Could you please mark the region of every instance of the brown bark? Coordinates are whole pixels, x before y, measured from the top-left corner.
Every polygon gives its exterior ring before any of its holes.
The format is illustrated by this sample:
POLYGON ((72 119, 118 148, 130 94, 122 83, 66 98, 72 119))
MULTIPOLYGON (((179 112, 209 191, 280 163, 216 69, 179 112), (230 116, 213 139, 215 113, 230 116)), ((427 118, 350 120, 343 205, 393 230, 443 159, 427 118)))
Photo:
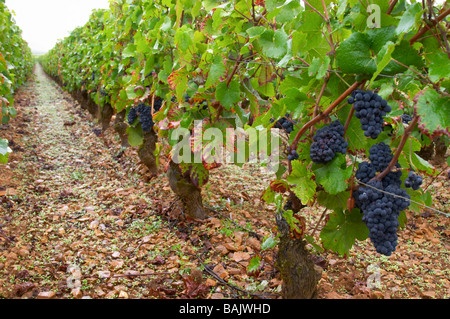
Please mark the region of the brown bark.
POLYGON ((156 133, 152 130, 148 132, 144 132, 144 140, 143 144, 139 147, 138 154, 140 159, 147 167, 152 175, 157 175, 158 169, 156 163, 156 159, 154 155, 154 152, 156 148, 157 137, 156 133))
POLYGON ((108 103, 103 106, 104 107, 99 107, 98 119, 100 123, 102 126, 103 131, 107 130, 108 129, 110 125, 111 119, 114 113, 112 106, 108 103))
POLYGON ((180 199, 183 204, 184 208, 184 212, 189 216, 195 219, 203 219, 207 218, 206 210, 203 205, 201 190, 193 185, 189 178, 183 177, 181 171, 179 167, 175 162, 171 162, 167 173, 169 181, 170 186, 172 190, 180 199))
POLYGON ((87 102, 86 106, 89 113, 95 118, 97 118, 97 117, 99 106, 88 96, 87 102))
POLYGON ((86 90, 80 90, 77 94, 77 99, 79 102, 82 109, 87 110, 88 99, 88 95, 86 90))
POLYGON ((277 214, 276 219, 278 230, 280 233, 280 240, 278 246, 277 264, 280 271, 283 282, 282 287, 282 295, 284 299, 314 299, 318 297, 318 292, 317 287, 322 273, 312 260, 310 255, 306 248, 306 243, 303 238, 297 239, 292 239, 289 234, 289 226, 282 214, 277 214))
POLYGON ((434 160, 436 164, 444 164, 445 162, 446 157, 447 147, 445 143, 444 138, 443 136, 439 136, 434 138, 433 141, 435 152, 435 158, 434 160))
POLYGON ((126 132, 127 127, 128 127, 126 123, 125 122, 126 110, 124 110, 116 114, 116 117, 114 123, 114 129, 120 138, 122 147, 129 147, 130 145, 128 141, 128 136, 126 132))

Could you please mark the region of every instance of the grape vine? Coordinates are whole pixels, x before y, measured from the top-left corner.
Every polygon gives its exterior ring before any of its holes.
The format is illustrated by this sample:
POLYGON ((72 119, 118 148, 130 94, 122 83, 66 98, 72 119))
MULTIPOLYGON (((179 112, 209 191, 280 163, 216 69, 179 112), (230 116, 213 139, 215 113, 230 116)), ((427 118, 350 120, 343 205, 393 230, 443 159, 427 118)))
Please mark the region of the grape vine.
MULTIPOLYGON (((430 10, 419 3, 398 5, 394 0, 386 9, 390 24, 373 29, 363 23, 367 18, 365 5, 360 2, 333 1, 332 5, 305 2, 304 8, 296 1, 281 3, 258 1, 249 6, 244 2, 225 1, 218 5, 208 2, 193 4, 171 0, 149 4, 139 0, 126 1, 117 0, 110 10, 94 12, 89 27, 78 28, 43 58, 46 71, 67 84, 67 90, 79 90, 92 97, 94 91, 105 97, 117 113, 126 111, 127 133, 134 146, 142 146, 144 133, 153 130, 163 140, 180 127, 192 133, 195 120, 202 119, 207 126, 219 129, 225 137, 227 129, 279 129, 286 144, 286 159, 275 174, 276 178, 262 195, 265 201, 283 210, 286 193, 294 204, 294 213, 300 215, 303 207, 325 206, 329 212, 319 240, 303 237, 311 243, 346 255, 355 241, 370 238, 379 254, 393 254, 397 245, 398 215, 406 209, 418 209, 407 200, 424 201, 418 178, 411 175, 402 183, 406 171, 413 170, 422 176, 435 174, 434 168, 417 155, 425 136, 430 139, 439 134, 450 136, 447 118, 438 111, 448 106, 448 74, 436 61, 446 61, 445 41, 429 31, 429 25, 440 26, 449 9, 444 6, 424 24, 416 19, 422 10, 430 10), (355 199, 355 209, 341 198, 355 199), (362 226, 369 233, 357 232, 362 226), (106 45, 92 39, 103 39, 106 45), (349 219, 355 222, 349 225, 345 224, 349 219)), ((194 189, 201 189, 200 179, 206 180, 210 170, 218 167, 202 164, 183 165, 183 174, 195 181, 194 189)), ((285 216, 294 230, 298 219, 285 216)), ((148 153, 164 156, 169 154, 152 150, 148 153)))

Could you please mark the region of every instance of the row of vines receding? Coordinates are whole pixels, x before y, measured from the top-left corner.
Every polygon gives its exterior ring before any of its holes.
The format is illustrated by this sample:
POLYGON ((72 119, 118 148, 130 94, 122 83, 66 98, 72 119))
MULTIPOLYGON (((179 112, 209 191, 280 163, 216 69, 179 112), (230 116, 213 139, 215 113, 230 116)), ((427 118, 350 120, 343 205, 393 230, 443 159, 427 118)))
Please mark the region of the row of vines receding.
MULTIPOLYGON (((16 111, 14 107, 14 93, 25 81, 31 74, 34 63, 31 51, 27 43, 22 37, 22 32, 16 24, 12 13, 5 5, 3 0, 0 3, 0 126, 7 124, 11 118, 16 115, 16 111)), ((0 163, 6 163, 9 155, 13 151, 8 147, 9 141, 0 137, 0 163)))
MULTIPOLYGON (((376 254, 389 255, 395 253, 399 231, 406 223, 406 209, 419 213, 424 206, 432 207, 431 194, 421 189, 422 175, 435 176, 441 173, 423 157, 423 150, 434 143, 447 147, 449 142, 450 84, 448 29, 449 7, 432 1, 338 0, 287 1, 283 0, 201 1, 179 0, 115 0, 108 10, 95 10, 86 25, 76 29, 40 60, 44 69, 99 119, 105 129, 110 126, 111 119, 124 147, 138 147, 139 156, 154 175, 166 172, 172 189, 184 205, 185 212, 195 219, 208 218, 209 210, 202 197, 202 187, 208 182, 210 171, 226 164, 223 148, 227 149, 230 162, 241 166, 252 158, 251 150, 266 151, 262 166, 273 169, 273 180, 261 196, 266 203, 276 205, 279 213, 274 217, 278 230, 278 263, 283 279, 283 295, 287 298, 309 298, 315 296, 318 276, 306 244, 316 253, 331 250, 346 256, 355 243, 370 238, 376 254), (322 225, 319 239, 304 232, 306 220, 302 213, 304 207, 321 207, 322 225), (246 137, 243 150, 235 137, 226 134, 232 132, 256 132, 256 140, 246 137), (161 156, 169 159, 167 167, 158 167, 161 156), (212 136, 220 147, 205 142, 212 136), (280 157, 278 166, 269 160, 280 157), (282 139, 269 133, 277 130, 282 139)), ((257 270, 260 262, 256 256, 251 265, 257 270)))

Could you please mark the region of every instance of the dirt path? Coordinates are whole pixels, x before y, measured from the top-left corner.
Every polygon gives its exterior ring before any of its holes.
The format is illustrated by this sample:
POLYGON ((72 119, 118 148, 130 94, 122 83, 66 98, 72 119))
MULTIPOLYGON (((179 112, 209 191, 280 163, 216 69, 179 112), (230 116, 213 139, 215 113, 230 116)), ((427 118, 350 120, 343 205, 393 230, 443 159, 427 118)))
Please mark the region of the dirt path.
POLYGON ((9 216, 4 216, 3 233, 10 235, 10 239, 3 238, 4 250, 0 252, 0 297, 15 298, 73 298, 140 298, 151 295, 150 284, 154 288, 164 285, 164 289, 154 290, 155 297, 162 297, 167 293, 175 295, 184 286, 178 273, 180 262, 189 263, 189 258, 177 257, 177 253, 182 254, 185 244, 169 232, 166 224, 153 214, 154 202, 146 195, 149 188, 135 174, 126 172, 97 135, 94 126, 83 119, 82 115, 67 94, 63 94, 59 87, 44 74, 41 67, 36 66, 36 81, 22 90, 34 93, 36 106, 27 108, 24 116, 29 122, 26 128, 28 134, 23 137, 23 149, 21 161, 12 159, 9 165, 22 172, 22 179, 15 182, 17 187, 13 188, 14 200, 9 203, 9 216), (97 279, 125 273, 125 270, 132 273, 171 272, 177 275, 167 275, 121 278, 97 279), (159 244, 163 238, 165 246, 157 246, 151 242, 159 244))
MULTIPOLYGON (((183 213, 170 190, 164 172, 156 179, 148 181, 145 167, 138 162, 135 149, 122 149, 113 132, 103 132, 79 105, 53 81, 46 76, 39 64, 35 70, 35 81, 28 82, 17 95, 19 116, 11 122, 10 132, 19 127, 23 128, 22 134, 11 133, 9 137, 18 148, 13 154, 0 185, 7 186, 8 199, 5 198, 0 215, 1 235, 0 240, 0 298, 172 298, 176 297, 203 298, 235 297, 243 294, 239 290, 223 284, 222 280, 239 279, 238 286, 260 294, 266 291, 276 295, 280 280, 274 277, 270 266, 263 286, 259 286, 245 273, 249 258, 260 248, 260 242, 225 218, 221 221, 213 216, 204 223, 184 222, 183 213), (212 276, 201 270, 205 265, 214 271, 212 276), (222 243, 216 251, 211 249, 218 242, 222 243)), ((261 228, 260 237, 268 232, 261 228)), ((205 194, 214 202, 215 195, 209 195, 205 194)), ((238 175, 232 180, 241 183, 238 175)), ((273 265, 273 256, 266 256, 273 265)), ((229 200, 222 205, 231 205, 229 200)))
MULTIPOLYGON (((0 167, 0 298, 235 298, 247 293, 246 298, 259 297, 279 298, 281 283, 276 267, 276 248, 261 252, 261 238, 276 235, 273 222, 274 208, 263 204, 260 197, 268 182, 249 166, 242 170, 231 166, 214 171, 203 193, 205 203, 220 213, 214 213, 204 222, 187 221, 170 188, 163 172, 157 178, 149 180, 144 166, 138 161, 135 148, 123 149, 112 128, 103 132, 95 121, 37 65, 34 80, 29 81, 16 95, 18 116, 0 130, 0 137, 8 139, 13 150, 9 163, 0 167), (257 277, 248 275, 247 269, 250 259, 261 253, 265 267, 257 277)), ((408 225, 400 234, 398 251, 389 258, 376 256, 369 241, 357 243, 346 259, 328 251, 321 254, 324 271, 319 286, 319 298, 447 298, 450 294, 449 258, 450 236, 448 218, 425 211, 421 216, 408 212, 408 225), (368 287, 371 278, 378 278, 380 286, 368 287)), ((447 191, 450 182, 442 175, 432 182, 431 189, 438 208, 442 210, 447 206, 450 196, 447 191)), ((313 228, 320 214, 311 208, 305 214, 313 228)))

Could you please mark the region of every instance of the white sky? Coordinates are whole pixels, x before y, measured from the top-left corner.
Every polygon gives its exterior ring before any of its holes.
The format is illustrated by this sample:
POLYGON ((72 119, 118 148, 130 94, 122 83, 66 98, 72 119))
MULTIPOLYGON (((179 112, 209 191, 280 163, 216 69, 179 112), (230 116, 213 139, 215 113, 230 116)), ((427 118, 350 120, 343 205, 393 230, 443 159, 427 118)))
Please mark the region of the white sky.
MULTIPOLYGON (((15 12, 15 20, 17 24, 23 31, 23 37, 28 43, 34 53, 44 53, 53 48, 58 39, 62 39, 69 35, 72 30, 79 26, 83 26, 88 20, 91 13, 92 9, 109 8, 109 0, 6 0, 5 3, 8 8, 15 12)), ((437 0, 436 3, 442 4, 445 0, 437 0)))
POLYGON ((15 12, 14 19, 23 32, 22 36, 28 43, 34 53, 44 53, 53 48, 58 39, 62 39, 69 35, 72 30, 79 26, 83 26, 88 20, 93 9, 109 8, 109 0, 6 0, 5 3, 10 10, 15 12))

